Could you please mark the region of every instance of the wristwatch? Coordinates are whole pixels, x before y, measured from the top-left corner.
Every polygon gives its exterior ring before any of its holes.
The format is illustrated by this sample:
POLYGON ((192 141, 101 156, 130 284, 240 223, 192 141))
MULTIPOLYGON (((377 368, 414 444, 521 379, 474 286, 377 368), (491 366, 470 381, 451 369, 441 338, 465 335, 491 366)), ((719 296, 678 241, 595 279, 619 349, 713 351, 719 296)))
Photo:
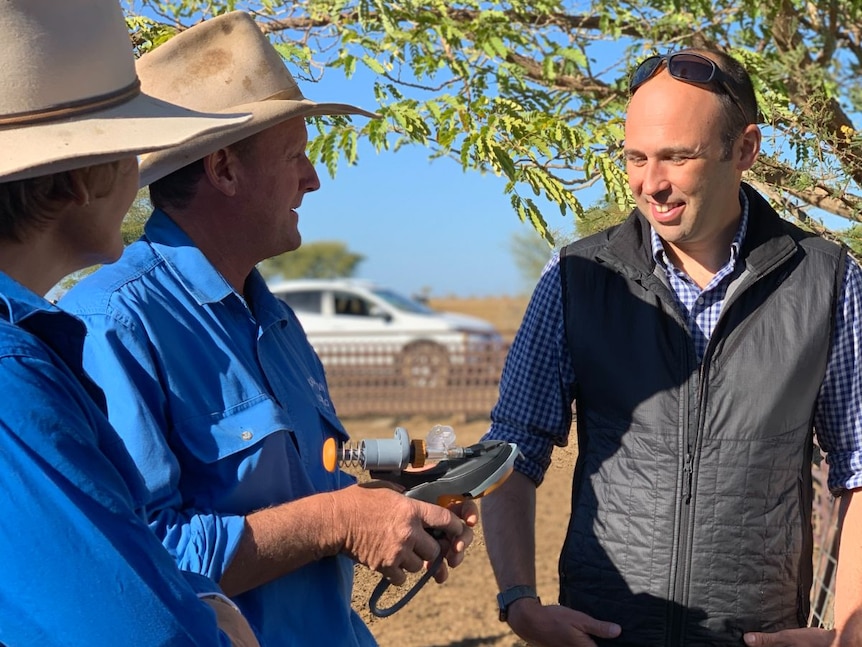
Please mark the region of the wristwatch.
POLYGON ((511 604, 517 600, 527 597, 536 599, 540 604, 541 601, 534 587, 526 585, 517 585, 508 588, 497 595, 497 599, 499 611, 499 621, 506 622, 508 618, 508 609, 511 604))

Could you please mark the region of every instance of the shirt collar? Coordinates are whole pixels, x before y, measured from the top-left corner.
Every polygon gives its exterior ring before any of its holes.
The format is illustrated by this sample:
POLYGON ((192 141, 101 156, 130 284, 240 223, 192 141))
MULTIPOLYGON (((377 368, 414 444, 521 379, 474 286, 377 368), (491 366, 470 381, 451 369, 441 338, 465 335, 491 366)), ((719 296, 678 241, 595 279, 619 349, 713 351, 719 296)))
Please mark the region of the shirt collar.
POLYGON ((245 285, 245 290, 248 295, 252 311, 256 320, 265 329, 279 321, 286 319, 286 309, 281 302, 269 289, 265 280, 258 270, 254 269, 249 276, 245 285))
POLYGON ((86 389, 97 404, 104 410, 104 397, 101 391, 83 375, 82 360, 82 353, 86 331, 84 324, 75 316, 64 311, 0 271, 0 327, 4 320, 17 329, 23 330, 36 337, 45 345, 54 351, 78 377, 82 385, 86 389))
POLYGON ((14 324, 19 324, 24 320, 37 313, 44 312, 51 314, 64 314, 61 310, 42 297, 31 291, 4 273, 0 271, 0 317, 14 324))
POLYGON ((163 211, 156 209, 145 225, 144 234, 154 250, 164 261, 189 293, 201 304, 220 302, 229 295, 236 293, 227 281, 210 262, 184 231, 163 211))
MULTIPOLYGON (((740 188, 739 195, 739 199, 742 210, 739 226, 731 244, 729 263, 735 263, 747 232, 749 217, 749 201, 744 191, 740 188)), ((651 241, 653 258, 657 265, 666 270, 670 268, 671 264, 668 259, 663 243, 654 228, 650 226, 651 241)))
MULTIPOLYGON (((245 299, 233 289, 224 277, 220 274, 183 230, 163 211, 156 209, 145 225, 145 236, 154 250, 165 262, 177 279, 200 305, 220 302, 233 294, 245 304, 245 299)), ((265 280, 255 268, 247 280, 245 287, 248 293, 254 318, 264 327, 285 318, 285 313, 279 302, 268 289, 265 280)))

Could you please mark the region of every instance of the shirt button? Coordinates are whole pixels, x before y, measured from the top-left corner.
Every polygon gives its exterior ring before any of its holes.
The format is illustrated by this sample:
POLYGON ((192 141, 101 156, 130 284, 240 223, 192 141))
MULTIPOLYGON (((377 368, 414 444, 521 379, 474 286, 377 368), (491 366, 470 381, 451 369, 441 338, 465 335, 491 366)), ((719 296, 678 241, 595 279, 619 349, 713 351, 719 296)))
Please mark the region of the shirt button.
POLYGON ((241 438, 246 441, 251 440, 253 436, 252 432, 248 430, 245 430, 241 432, 241 438))

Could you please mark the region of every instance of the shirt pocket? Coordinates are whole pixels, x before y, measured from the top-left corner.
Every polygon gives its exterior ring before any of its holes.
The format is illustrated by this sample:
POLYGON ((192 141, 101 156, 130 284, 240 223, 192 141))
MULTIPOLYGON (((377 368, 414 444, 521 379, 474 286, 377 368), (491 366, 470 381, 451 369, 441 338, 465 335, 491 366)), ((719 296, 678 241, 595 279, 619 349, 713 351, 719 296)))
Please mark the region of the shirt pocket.
POLYGON ((286 411, 266 395, 259 395, 222 412, 197 417, 176 426, 184 431, 182 441, 187 456, 183 461, 184 496, 200 507, 212 507, 224 512, 240 514, 306 496, 317 491, 308 470, 301 457, 292 419, 286 411))
POLYGON ((293 425, 287 413, 273 400, 263 393, 223 411, 187 419, 177 424, 182 443, 196 460, 202 463, 211 464, 239 454, 253 450, 266 439, 278 432, 284 432, 295 451, 297 446, 292 429, 293 425))

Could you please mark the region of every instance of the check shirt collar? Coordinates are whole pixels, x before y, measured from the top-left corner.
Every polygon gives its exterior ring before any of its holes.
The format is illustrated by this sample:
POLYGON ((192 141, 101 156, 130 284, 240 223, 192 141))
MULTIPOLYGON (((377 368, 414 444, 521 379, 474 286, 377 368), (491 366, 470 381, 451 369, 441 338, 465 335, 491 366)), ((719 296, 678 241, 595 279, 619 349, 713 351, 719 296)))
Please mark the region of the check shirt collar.
POLYGON ((688 330, 693 340, 695 351, 699 361, 704 357, 709 340, 720 317, 730 279, 734 272, 741 247, 746 236, 749 219, 749 200, 740 188, 740 203, 742 212, 738 228, 732 242, 728 261, 715 275, 703 290, 684 272, 671 263, 661 240, 655 230, 651 228, 651 240, 653 257, 656 263, 664 272, 685 318, 688 330))

